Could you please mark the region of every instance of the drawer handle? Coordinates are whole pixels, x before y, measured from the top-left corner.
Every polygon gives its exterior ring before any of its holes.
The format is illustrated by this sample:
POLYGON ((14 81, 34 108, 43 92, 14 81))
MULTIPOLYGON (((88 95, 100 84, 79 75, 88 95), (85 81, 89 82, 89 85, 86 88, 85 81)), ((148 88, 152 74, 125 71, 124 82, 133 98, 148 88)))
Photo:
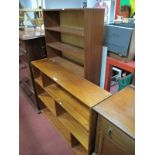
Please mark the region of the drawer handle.
POLYGON ((110 137, 111 139, 112 137, 112 128, 109 128, 108 130, 108 134, 110 137))

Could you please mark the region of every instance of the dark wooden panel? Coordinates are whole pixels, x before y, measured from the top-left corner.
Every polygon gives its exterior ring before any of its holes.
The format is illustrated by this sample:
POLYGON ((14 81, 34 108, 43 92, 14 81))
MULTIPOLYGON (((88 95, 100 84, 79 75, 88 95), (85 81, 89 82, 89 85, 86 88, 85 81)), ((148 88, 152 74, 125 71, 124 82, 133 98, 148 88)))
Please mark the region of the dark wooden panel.
POLYGON ((52 13, 47 11, 43 11, 43 14, 45 27, 48 26, 59 26, 60 24, 60 16, 59 11, 52 11, 52 13))
POLYGON ((54 32, 47 30, 45 30, 46 36, 45 35, 46 43, 56 42, 61 40, 61 36, 59 35, 62 35, 58 32, 54 32))
POLYGON ((94 110, 90 109, 90 112, 89 123, 90 121, 89 126, 90 129, 89 134, 89 145, 88 143, 89 147, 87 148, 89 148, 88 153, 88 155, 92 155, 90 154, 94 151, 95 143, 96 128, 97 124, 97 114, 94 110))
POLYGON ((120 148, 122 147, 120 147, 116 144, 107 136, 105 136, 104 139, 103 146, 101 152, 101 154, 99 155, 131 155, 120 148))
POLYGON ((93 10, 92 9, 88 10, 85 10, 84 18, 85 22, 85 44, 84 42, 85 48, 85 78, 89 80, 98 85, 99 85, 100 81, 101 64, 102 50, 103 39, 104 23, 104 10, 102 9, 97 9, 93 10))
MULTIPOLYGON (((61 38, 61 34, 57 32, 52 32, 48 30, 45 31, 46 36, 45 37, 46 41, 46 45, 50 44, 48 43, 56 42, 60 42, 61 38)), ((56 56, 61 55, 61 51, 51 48, 50 48, 46 46, 47 50, 47 57, 50 58, 56 56)))
POLYGON ((54 49, 48 46, 46 46, 47 52, 48 59, 49 58, 56 57, 57 56, 61 56, 61 51, 54 49))
POLYGON ((29 61, 37 60, 38 59, 45 58, 46 56, 46 52, 45 39, 43 36, 42 38, 38 38, 30 40, 28 40, 27 39, 26 44, 28 55, 29 61))

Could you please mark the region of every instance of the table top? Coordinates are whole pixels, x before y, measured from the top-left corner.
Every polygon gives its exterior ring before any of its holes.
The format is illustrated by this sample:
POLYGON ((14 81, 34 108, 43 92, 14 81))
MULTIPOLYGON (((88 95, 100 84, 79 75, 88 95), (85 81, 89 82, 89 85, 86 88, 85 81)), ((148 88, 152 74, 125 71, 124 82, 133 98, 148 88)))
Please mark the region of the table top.
POLYGON ((134 139, 135 139, 135 88, 131 86, 129 86, 125 88, 107 99, 94 107, 93 109, 98 113, 109 121, 113 124, 119 128, 127 134, 134 139))
POLYGON ((27 28, 29 29, 23 30, 25 31, 19 30, 19 39, 24 40, 36 39, 37 38, 46 36, 45 35, 44 30, 31 28, 27 28))

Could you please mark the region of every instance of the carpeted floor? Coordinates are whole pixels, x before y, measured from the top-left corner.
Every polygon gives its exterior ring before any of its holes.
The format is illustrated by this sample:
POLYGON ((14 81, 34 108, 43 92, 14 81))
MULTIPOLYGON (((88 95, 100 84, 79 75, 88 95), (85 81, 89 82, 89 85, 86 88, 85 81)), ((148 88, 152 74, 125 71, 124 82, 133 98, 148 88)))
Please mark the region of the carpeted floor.
POLYGON ((30 103, 31 102, 30 100, 23 91, 24 90, 20 89, 19 103, 19 124, 20 122, 19 129, 19 142, 20 142, 19 146, 20 150, 19 151, 19 155, 75 155, 68 144, 65 141, 59 134, 56 130, 43 115, 44 114, 37 114, 37 113, 30 103))

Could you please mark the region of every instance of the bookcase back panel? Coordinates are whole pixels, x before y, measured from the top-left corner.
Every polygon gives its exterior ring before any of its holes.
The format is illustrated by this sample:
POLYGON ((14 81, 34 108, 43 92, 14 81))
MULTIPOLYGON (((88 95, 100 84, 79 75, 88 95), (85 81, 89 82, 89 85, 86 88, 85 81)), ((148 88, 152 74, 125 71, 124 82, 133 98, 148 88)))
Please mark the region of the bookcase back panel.
POLYGON ((61 41, 65 43, 79 47, 84 48, 84 43, 83 38, 70 35, 62 34, 61 35, 61 41))
POLYGON ((66 51, 67 52, 62 52, 62 56, 72 61, 73 62, 74 62, 82 66, 84 65, 84 61, 83 58, 76 56, 78 55, 72 55, 75 53, 71 54, 66 51))
POLYGON ((70 27, 76 27, 82 29, 80 28, 84 28, 84 11, 82 10, 72 10, 74 11, 68 10, 70 11, 66 10, 64 11, 60 11, 60 24, 61 26, 70 27))
POLYGON ((52 11, 52 13, 49 11, 44 11, 43 14, 44 19, 44 23, 45 27, 48 26, 48 27, 51 26, 59 26, 60 24, 60 16, 59 11, 52 11))
POLYGON ((56 32, 52 32, 48 30, 46 30, 45 32, 46 38, 45 36, 46 42, 46 44, 53 42, 60 42, 61 41, 61 37, 60 33, 56 32))
POLYGON ((48 58, 56 57, 57 56, 61 56, 61 51, 57 50, 47 46, 46 49, 47 50, 47 54, 48 58))

